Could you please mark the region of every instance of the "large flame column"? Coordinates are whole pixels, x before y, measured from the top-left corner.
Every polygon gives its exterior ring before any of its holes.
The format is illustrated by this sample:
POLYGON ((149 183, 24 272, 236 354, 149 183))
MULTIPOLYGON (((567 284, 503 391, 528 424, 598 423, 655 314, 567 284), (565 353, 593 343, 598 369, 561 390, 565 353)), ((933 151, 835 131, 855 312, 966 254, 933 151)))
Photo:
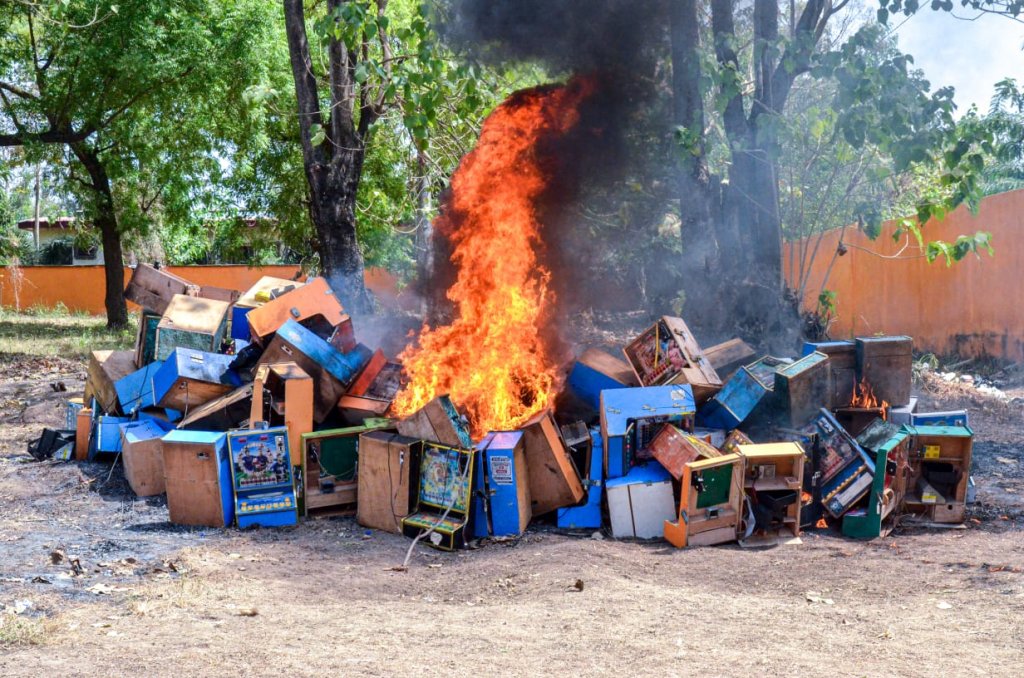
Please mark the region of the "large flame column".
POLYGON ((546 350, 543 335, 546 310, 553 301, 548 286, 551 274, 538 261, 541 228, 535 208, 548 183, 537 152, 540 142, 562 136, 574 128, 579 119, 578 107, 593 89, 583 80, 574 80, 564 86, 536 88, 515 93, 485 120, 476 148, 463 158, 452 178, 450 196, 434 226, 452 242, 456 281, 446 294, 455 307, 455 319, 450 325, 434 328, 424 327, 417 345, 408 347, 401 355, 409 385, 395 398, 394 411, 400 416, 411 414, 437 395, 447 393, 469 416, 475 438, 490 430, 512 430, 552 403, 557 385, 557 366, 546 350))

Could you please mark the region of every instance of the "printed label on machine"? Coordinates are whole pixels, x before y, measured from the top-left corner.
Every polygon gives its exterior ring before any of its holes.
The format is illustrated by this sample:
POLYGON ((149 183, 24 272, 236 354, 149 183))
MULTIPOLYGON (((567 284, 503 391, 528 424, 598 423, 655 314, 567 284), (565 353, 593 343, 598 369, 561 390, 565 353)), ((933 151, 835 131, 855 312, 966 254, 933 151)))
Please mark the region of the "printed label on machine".
POLYGON ((504 485, 509 485, 513 483, 512 458, 508 456, 490 456, 491 479, 494 483, 504 485))

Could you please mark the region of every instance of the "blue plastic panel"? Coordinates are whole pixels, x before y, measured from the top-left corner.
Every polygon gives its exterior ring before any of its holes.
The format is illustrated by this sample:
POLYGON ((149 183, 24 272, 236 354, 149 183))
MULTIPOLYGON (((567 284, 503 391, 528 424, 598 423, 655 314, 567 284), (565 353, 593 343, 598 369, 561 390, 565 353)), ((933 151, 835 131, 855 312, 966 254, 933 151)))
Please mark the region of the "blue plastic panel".
POLYGON ((557 527, 565 529, 599 529, 602 525, 602 517, 601 506, 603 494, 603 467, 602 440, 599 428, 591 429, 592 447, 589 478, 585 480, 587 495, 586 502, 580 506, 562 508, 557 510, 557 527))
POLYGON ((698 413, 697 420, 702 426, 731 430, 736 428, 752 414, 757 406, 770 391, 745 367, 739 369, 718 393, 702 407, 698 413))
POLYGON ((277 336, 301 352, 319 365, 342 384, 347 387, 368 361, 373 354, 367 347, 360 345, 354 350, 348 353, 342 353, 333 347, 328 342, 294 320, 288 320, 277 330, 277 336))
POLYGON ((114 384, 122 412, 129 415, 148 407, 156 406, 153 387, 153 377, 163 365, 164 361, 156 361, 118 380, 114 384))
POLYGON ((955 411, 920 413, 911 413, 911 424, 916 427, 921 426, 965 427, 969 425, 969 416, 967 410, 955 410, 955 411))
POLYGON ((691 387, 686 384, 649 387, 637 387, 601 391, 601 431, 605 446, 606 475, 612 478, 624 476, 639 450, 636 434, 652 433, 653 427, 644 427, 644 421, 669 421, 687 429, 691 428, 695 405, 691 387))

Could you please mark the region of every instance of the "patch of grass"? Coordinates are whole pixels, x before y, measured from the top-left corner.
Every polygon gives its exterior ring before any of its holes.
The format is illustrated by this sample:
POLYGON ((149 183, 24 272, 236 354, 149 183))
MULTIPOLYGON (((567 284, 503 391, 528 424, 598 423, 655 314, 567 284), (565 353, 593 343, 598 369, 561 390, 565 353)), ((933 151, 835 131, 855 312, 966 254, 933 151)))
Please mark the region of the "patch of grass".
POLYGON ((42 620, 7 614, 0 614, 0 647, 8 647, 34 645, 42 644, 47 639, 47 625, 42 620))
POLYGON ((113 349, 131 349, 135 341, 137 318, 131 315, 129 327, 124 330, 111 330, 107 328, 105 318, 80 314, 70 314, 61 310, 33 308, 20 313, 5 309, 0 311, 0 353, 20 354, 38 356, 58 356, 68 358, 87 357, 92 350, 113 349))

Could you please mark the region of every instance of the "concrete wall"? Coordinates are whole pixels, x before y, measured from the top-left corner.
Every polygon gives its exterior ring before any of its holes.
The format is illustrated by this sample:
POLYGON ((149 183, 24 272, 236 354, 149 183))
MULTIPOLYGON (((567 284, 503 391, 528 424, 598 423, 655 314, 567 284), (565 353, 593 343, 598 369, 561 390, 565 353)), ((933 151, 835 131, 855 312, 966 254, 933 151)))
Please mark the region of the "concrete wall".
MULTIPOLYGON (((102 266, 33 266, 16 269, 21 276, 20 284, 13 269, 0 267, 0 306, 24 309, 35 306, 50 307, 63 304, 68 310, 98 315, 104 315, 104 270, 102 266)), ((254 269, 244 265, 168 267, 168 270, 198 285, 219 287, 244 291, 264 275, 290 279, 300 272, 298 266, 269 266, 254 269)), ((413 297, 400 294, 394 277, 383 269, 366 269, 366 283, 383 305, 390 308, 414 308, 413 297)), ((133 270, 125 268, 125 282, 130 279, 133 270)), ((129 303, 129 310, 137 310, 136 305, 129 303)))
MULTIPOLYGON (((976 216, 961 207, 939 222, 929 222, 923 230, 925 239, 952 242, 959 236, 986 230, 992 234, 995 255, 982 254, 980 260, 971 255, 948 268, 941 257, 930 265, 914 241, 900 253, 905 241, 896 244, 891 237, 895 224, 887 223, 880 238, 872 242, 854 227, 845 228, 844 242, 851 245, 847 253, 837 259, 825 286, 837 294, 837 319, 830 333, 835 338, 877 334, 908 334, 915 338, 915 349, 968 357, 989 355, 1019 361, 1024 360, 1024 312, 1020 309, 1024 295, 1024 189, 985 197, 976 216)), ((840 230, 825 233, 811 271, 804 308, 814 310, 823 277, 840 240, 840 230)), ((784 268, 791 285, 796 284, 799 243, 788 243, 784 252, 784 268)))

